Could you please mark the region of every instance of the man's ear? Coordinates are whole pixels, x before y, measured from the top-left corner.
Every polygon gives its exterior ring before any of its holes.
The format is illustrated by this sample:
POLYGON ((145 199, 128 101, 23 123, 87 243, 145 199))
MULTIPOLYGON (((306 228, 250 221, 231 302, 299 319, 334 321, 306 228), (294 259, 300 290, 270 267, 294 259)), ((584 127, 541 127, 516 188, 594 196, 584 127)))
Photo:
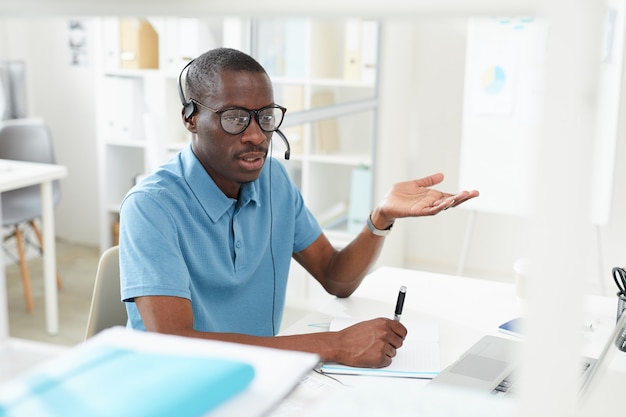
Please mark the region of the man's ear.
POLYGON ((185 109, 183 108, 181 112, 181 115, 183 123, 187 130, 191 132, 192 133, 197 133, 196 130, 196 126, 195 122, 196 120, 195 115, 191 115, 190 117, 185 117, 185 109))

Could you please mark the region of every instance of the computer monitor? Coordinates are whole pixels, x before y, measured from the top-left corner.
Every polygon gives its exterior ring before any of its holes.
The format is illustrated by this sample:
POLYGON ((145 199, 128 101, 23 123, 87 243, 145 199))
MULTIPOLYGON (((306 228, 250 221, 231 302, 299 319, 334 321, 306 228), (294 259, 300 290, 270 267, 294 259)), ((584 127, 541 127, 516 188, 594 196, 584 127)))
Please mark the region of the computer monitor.
POLYGON ((26 95, 26 71, 24 62, 20 61, 0 61, 0 120, 23 118, 27 116, 26 95))

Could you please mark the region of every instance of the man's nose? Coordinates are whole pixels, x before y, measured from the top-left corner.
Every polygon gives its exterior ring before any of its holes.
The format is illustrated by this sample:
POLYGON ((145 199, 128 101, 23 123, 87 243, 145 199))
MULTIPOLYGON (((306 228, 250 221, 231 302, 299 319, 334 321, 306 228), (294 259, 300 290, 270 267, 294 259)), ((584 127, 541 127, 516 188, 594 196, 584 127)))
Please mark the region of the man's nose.
POLYGON ((262 130, 255 117, 250 120, 249 126, 244 130, 242 137, 243 141, 251 142, 255 144, 259 144, 266 140, 267 140, 266 132, 262 130))

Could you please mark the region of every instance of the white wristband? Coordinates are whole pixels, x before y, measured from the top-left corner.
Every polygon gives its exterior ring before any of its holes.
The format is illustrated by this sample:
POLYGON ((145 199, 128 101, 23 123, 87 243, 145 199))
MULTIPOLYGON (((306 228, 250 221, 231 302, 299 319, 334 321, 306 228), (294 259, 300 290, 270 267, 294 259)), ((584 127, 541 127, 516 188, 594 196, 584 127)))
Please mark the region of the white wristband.
POLYGON ((370 214, 367 219, 367 225, 371 233, 377 236, 381 236, 382 237, 387 236, 390 232, 393 226, 393 222, 388 228, 382 230, 375 227, 372 222, 371 219, 371 214, 370 214))

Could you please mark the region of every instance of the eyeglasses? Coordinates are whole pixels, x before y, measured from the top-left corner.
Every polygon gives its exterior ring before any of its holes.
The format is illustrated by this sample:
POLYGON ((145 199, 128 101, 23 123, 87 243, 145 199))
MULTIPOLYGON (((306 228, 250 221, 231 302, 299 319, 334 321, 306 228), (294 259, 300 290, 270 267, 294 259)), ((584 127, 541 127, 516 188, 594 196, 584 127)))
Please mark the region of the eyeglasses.
POLYGON ((222 110, 215 110, 201 103, 194 99, 190 100, 204 108, 216 114, 220 117, 220 122, 221 126, 226 133, 234 135, 242 133, 249 125, 252 118, 254 117, 257 123, 262 130, 266 132, 273 132, 279 129, 287 109, 281 106, 275 104, 255 110, 251 110, 240 107, 233 107, 222 110))

